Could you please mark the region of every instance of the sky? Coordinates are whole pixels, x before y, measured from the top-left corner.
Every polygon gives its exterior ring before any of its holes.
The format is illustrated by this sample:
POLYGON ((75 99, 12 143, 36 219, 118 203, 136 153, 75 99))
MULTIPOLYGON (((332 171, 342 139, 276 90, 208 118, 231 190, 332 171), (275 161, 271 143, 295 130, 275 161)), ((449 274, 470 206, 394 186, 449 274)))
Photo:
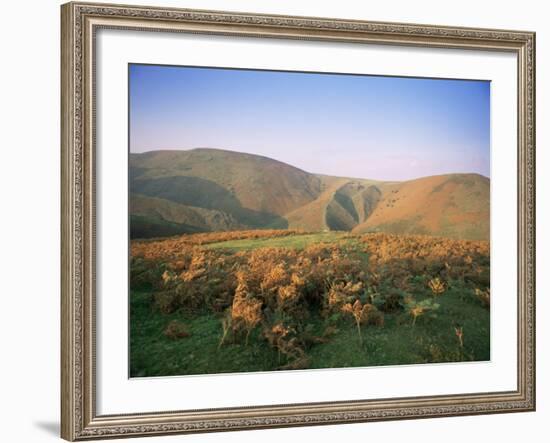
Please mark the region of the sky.
POLYGON ((165 66, 130 64, 129 69, 130 151, 134 153, 170 149, 186 150, 201 147, 223 149, 266 156, 289 164, 312 173, 383 180, 403 180, 448 173, 477 173, 490 177, 490 82, 484 81, 435 79, 355 75, 165 66))

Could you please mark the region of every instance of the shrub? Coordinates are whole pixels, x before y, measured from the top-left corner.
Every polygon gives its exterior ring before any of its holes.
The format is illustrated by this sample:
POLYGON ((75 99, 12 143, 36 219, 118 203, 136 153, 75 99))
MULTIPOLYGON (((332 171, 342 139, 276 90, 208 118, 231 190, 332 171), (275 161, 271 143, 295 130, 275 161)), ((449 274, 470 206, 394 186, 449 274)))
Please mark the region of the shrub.
POLYGON ((163 332, 165 336, 171 339, 176 339, 183 338, 191 336, 188 329, 188 326, 181 322, 177 320, 172 320, 167 326, 163 332))
POLYGON ((458 339, 460 348, 463 348, 464 346, 464 334, 463 327, 460 325, 456 324, 454 327, 455 335, 457 338, 458 339))
POLYGON ((439 304, 435 303, 431 299, 427 299, 420 302, 411 299, 407 301, 406 308, 409 314, 412 318, 412 326, 415 326, 418 317, 425 315, 426 313, 436 311, 440 306, 439 304))
POLYGON ((232 321, 234 330, 242 329, 246 330, 246 334, 245 345, 248 345, 249 336, 251 332, 260 322, 262 318, 262 313, 261 309, 262 305, 261 301, 251 296, 248 292, 246 284, 242 282, 240 282, 236 290, 231 310, 232 321))
POLYGON ((430 280, 429 279, 428 285, 434 295, 440 295, 445 292, 446 288, 445 287, 445 283, 442 281, 437 277, 430 280))
POLYGON ((153 304, 161 313, 166 314, 170 314, 174 312, 178 308, 177 297, 175 293, 171 291, 155 292, 153 298, 153 304))
POLYGON ((356 325, 359 337, 361 345, 363 342, 361 330, 361 324, 368 321, 369 316, 372 310, 376 310, 375 306, 371 304, 362 304, 358 298, 353 304, 349 303, 344 304, 341 309, 343 313, 349 314, 354 318, 356 325))
POLYGON ((477 298, 481 303, 483 307, 488 308, 490 307, 490 290, 491 289, 487 288, 484 290, 480 290, 479 288, 475 288, 475 294, 477 298))

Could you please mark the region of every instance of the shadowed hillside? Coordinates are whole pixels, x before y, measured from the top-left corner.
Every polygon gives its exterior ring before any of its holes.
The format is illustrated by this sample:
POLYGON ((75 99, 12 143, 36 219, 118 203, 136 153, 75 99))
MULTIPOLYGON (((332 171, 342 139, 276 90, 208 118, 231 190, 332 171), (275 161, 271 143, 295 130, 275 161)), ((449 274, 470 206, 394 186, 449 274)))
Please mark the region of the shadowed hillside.
POLYGON ((264 228, 282 229, 291 228, 312 231, 334 230, 339 231, 423 234, 469 239, 489 239, 489 179, 478 174, 454 174, 430 177, 402 182, 387 182, 312 174, 279 161, 256 155, 213 149, 200 148, 186 151, 157 151, 130 155, 130 208, 132 237, 148 237, 201 232, 264 228))
POLYGON ((321 180, 316 176, 284 163, 261 156, 214 149, 199 148, 186 151, 154 151, 142 154, 130 154, 130 165, 133 170, 142 172, 134 175, 133 184, 138 188, 162 187, 164 192, 182 201, 194 201, 201 198, 206 202, 212 202, 212 194, 216 195, 216 201, 209 205, 217 205, 222 198, 226 210, 231 209, 232 205, 238 205, 256 212, 283 215, 315 199, 321 193, 321 180), (169 189, 169 180, 182 180, 177 189, 169 189), (192 186, 188 192, 184 192, 187 186, 192 186), (201 193, 201 187, 205 192, 201 193))
POLYGON ((155 236, 174 235, 174 234, 216 231, 241 230, 245 227, 229 214, 217 210, 183 205, 176 202, 160 198, 146 196, 139 194, 132 194, 130 200, 132 218, 131 227, 133 233, 132 237, 148 237, 147 232, 151 230, 157 231, 155 236))

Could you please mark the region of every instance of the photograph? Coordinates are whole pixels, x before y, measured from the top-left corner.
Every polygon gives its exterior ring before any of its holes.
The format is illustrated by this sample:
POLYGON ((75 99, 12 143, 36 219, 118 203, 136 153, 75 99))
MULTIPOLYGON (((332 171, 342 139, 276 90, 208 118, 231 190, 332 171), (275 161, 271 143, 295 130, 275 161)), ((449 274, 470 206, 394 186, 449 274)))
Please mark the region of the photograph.
POLYGON ((129 197, 129 377, 150 377, 270 371, 490 361, 491 81, 143 64, 128 64, 129 197))

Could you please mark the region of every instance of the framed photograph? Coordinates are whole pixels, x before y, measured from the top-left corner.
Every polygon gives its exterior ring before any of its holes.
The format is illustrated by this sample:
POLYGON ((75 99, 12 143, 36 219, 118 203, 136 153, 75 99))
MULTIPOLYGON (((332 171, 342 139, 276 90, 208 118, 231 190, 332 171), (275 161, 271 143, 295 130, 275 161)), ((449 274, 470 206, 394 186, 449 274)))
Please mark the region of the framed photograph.
POLYGON ((62 393, 62 438, 76 440, 527 411, 535 410, 535 34, 530 32, 82 3, 62 5, 62 393))

